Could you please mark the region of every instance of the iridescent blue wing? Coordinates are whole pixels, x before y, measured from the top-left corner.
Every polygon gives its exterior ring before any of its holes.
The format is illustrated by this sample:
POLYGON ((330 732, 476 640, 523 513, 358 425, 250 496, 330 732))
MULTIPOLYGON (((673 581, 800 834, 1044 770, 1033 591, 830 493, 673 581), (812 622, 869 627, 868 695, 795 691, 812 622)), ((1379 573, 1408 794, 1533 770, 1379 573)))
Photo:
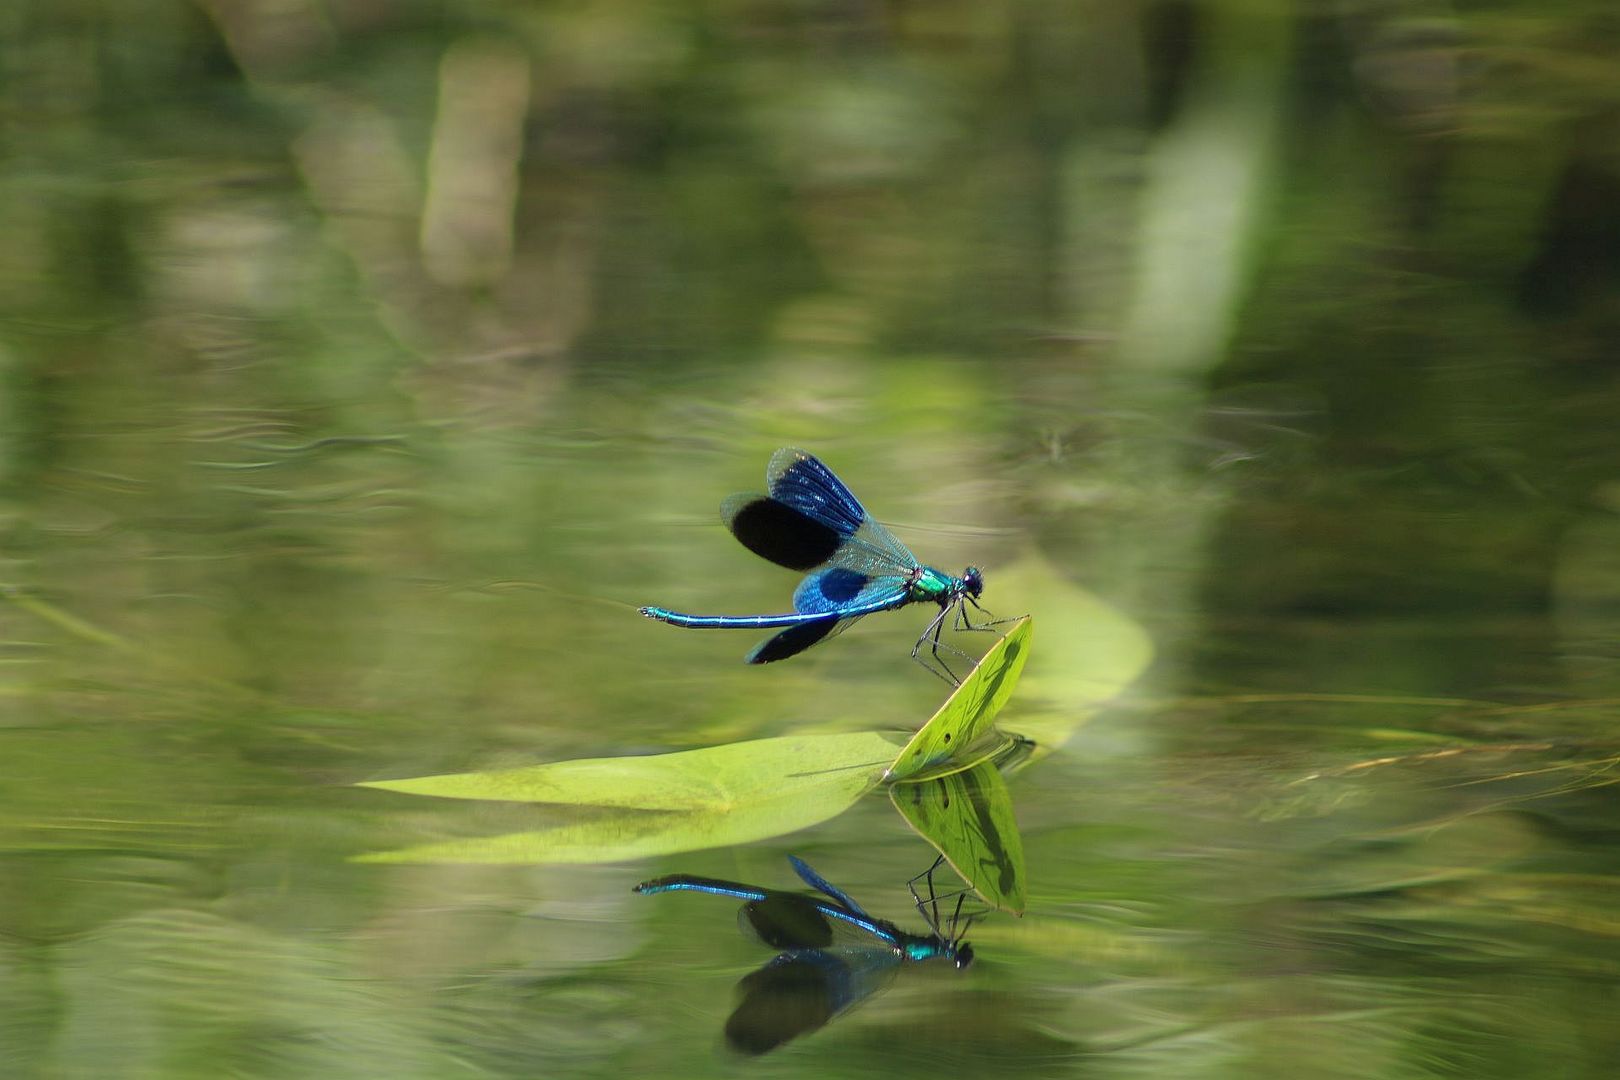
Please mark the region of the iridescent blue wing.
POLYGON ((856 611, 865 614, 884 604, 901 605, 909 594, 909 578, 893 574, 870 575, 844 566, 831 566, 815 572, 803 579, 793 595, 794 611, 801 613, 824 613, 835 615, 856 611))
POLYGON ((842 632, 865 614, 890 606, 899 606, 906 601, 909 587, 907 578, 887 573, 876 577, 841 566, 831 566, 810 574, 799 584, 794 596, 794 611, 803 614, 823 613, 828 617, 792 626, 762 641, 746 658, 749 664, 762 664, 789 658, 842 632))
POLYGON ((862 526, 836 550, 830 564, 876 574, 907 574, 919 565, 916 556, 884 527, 869 518, 862 526))
POLYGON ((907 580, 890 573, 876 578, 835 565, 808 575, 796 590, 794 598, 795 611, 804 614, 824 613, 826 618, 804 622, 783 630, 760 642, 745 660, 751 664, 761 664, 786 659, 841 633, 865 614, 889 606, 898 606, 906 600, 908 589, 907 580))
POLYGON ((857 498, 828 467, 812 455, 800 449, 785 447, 775 451, 768 464, 766 472, 767 488, 771 497, 794 510, 835 530, 843 537, 851 537, 868 519, 868 514, 857 498))
POLYGON ((725 1036, 729 1045, 738 1052, 756 1055, 766 1053, 799 1036, 815 1031, 844 1011, 881 989, 899 966, 898 955, 891 949, 867 947, 838 947, 785 952, 741 980, 737 986, 742 999, 725 1025, 725 1036))
POLYGON ((821 461, 803 450, 789 447, 775 451, 767 467, 767 484, 771 499, 836 533, 843 541, 828 558, 835 564, 863 571, 885 568, 892 572, 905 573, 918 565, 915 556, 896 538, 869 516, 863 506, 836 475, 821 461))
POLYGON ((869 920, 872 919, 859 904, 846 893, 829 882, 803 860, 791 854, 787 857, 798 875, 806 884, 839 902, 853 913, 869 920))
POLYGON ((871 575, 905 573, 917 565, 914 555, 884 528, 872 520, 852 493, 823 463, 801 450, 785 448, 774 454, 767 469, 768 495, 740 493, 722 502, 722 519, 738 540, 756 554, 789 569, 808 570, 827 564, 847 567, 871 575))

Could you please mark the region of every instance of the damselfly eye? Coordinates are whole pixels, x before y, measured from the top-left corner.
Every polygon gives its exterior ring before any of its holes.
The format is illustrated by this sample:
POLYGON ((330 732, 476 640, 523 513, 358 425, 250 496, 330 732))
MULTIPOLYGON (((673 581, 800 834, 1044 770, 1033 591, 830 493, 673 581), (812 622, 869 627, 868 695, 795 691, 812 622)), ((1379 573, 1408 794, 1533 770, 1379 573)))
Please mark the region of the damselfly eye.
POLYGON ((959 970, 968 968, 974 960, 974 951, 969 943, 963 941, 957 945, 955 952, 956 956, 955 965, 959 970))
POLYGON ((982 594, 983 586, 983 579, 981 570, 974 566, 968 566, 964 572, 963 580, 966 591, 972 597, 976 599, 982 594))

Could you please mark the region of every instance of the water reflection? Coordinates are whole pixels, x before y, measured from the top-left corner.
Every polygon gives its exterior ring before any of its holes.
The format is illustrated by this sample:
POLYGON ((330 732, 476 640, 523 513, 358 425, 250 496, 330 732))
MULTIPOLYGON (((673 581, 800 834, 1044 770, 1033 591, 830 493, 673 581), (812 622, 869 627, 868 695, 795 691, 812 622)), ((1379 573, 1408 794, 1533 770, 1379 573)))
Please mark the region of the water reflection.
POLYGON ((1026 760, 1034 745, 1019 739, 998 759, 984 761, 967 770, 920 781, 896 783, 888 790, 893 805, 915 830, 928 840, 981 897, 998 908, 1021 914, 1025 905, 1025 867, 1022 840, 1018 832, 1011 797, 1001 772, 1026 760))
POLYGON ((975 953, 964 937, 981 912, 963 910, 971 885, 940 895, 933 876, 944 861, 943 856, 907 883, 918 911, 929 928, 926 934, 914 934, 866 912, 860 904, 796 856, 788 856, 799 878, 823 895, 782 891, 696 875, 669 875, 640 883, 634 891, 645 894, 689 890, 745 900, 738 921, 767 945, 783 951, 737 984, 742 999, 724 1027, 727 1044, 743 1054, 762 1054, 815 1030, 886 986, 899 966, 943 959, 962 971, 971 965, 975 953), (839 934, 854 931, 860 943, 838 943, 839 934))
POLYGON ((1040 647, 1000 723, 1040 744, 1011 787, 1029 867, 1027 916, 977 923, 971 977, 918 969, 770 1070, 793 1077, 1606 1077, 1620 1058, 1620 812, 1615 717, 1620 688, 1620 177, 1614 3, 709 4, 387 0, 182 4, 21 0, 3 5, 7 182, 0 284, 0 1076, 470 1079, 713 1075, 711 1037, 649 987, 724 1019, 733 983, 774 953, 689 932, 719 904, 632 896, 634 882, 676 870, 789 885, 779 859, 811 843, 854 894, 921 930, 892 885, 930 859, 873 785, 895 748, 866 729, 914 728, 943 695, 901 658, 926 620, 902 611, 764 672, 736 663, 749 646, 651 625, 631 605, 700 599, 721 613, 788 589, 786 573, 722 540, 707 504, 784 441, 813 445, 935 566, 984 565, 990 606, 1040 620, 1040 647), (486 774, 533 762, 576 762, 460 802, 345 787, 365 778, 486 774), (1151 629, 1159 657, 1121 711, 1106 707, 1153 651, 1103 600, 1151 629), (344 861, 439 839, 442 861, 344 861), (559 871, 559 860, 670 860, 559 871))

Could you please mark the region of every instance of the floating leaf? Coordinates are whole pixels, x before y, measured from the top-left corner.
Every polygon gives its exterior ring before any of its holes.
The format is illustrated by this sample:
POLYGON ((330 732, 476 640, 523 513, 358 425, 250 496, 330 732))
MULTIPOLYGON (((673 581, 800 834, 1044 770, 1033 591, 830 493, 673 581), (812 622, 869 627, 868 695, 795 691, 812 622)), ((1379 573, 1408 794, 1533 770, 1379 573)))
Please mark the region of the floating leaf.
POLYGON ((1015 719, 1008 719, 1008 729, 1036 740, 1043 752, 1057 747, 1098 710, 1099 706, 1120 694, 1146 669, 1154 654, 1152 640, 1138 623, 1073 583, 1042 557, 1030 553, 995 574, 991 580, 998 609, 1038 613, 1043 625, 1042 651, 1031 662, 1021 681, 1015 719))
POLYGON ((893 781, 912 778, 952 760, 960 760, 962 769, 971 764, 976 742, 990 731, 994 718, 1010 697, 1029 652, 1033 620, 1023 619, 987 652, 975 668, 899 754, 884 776, 893 781))
POLYGON ((590 818, 542 830, 453 840, 357 857, 363 862, 600 863, 734 845, 792 832, 837 816, 877 783, 895 743, 876 733, 775 738, 663 755, 564 762, 530 768, 371 783, 366 785, 417 794, 577 804, 601 809, 590 818))
POLYGON ((1020 746, 1033 747, 1033 742, 992 726, 987 730, 982 732, 961 748, 955 749, 946 758, 924 766, 900 779, 891 779, 891 782, 916 782, 964 771, 991 760, 1005 770, 1003 759, 1020 746))
POLYGON ((888 738, 876 733, 776 737, 659 755, 582 759, 491 771, 365 782, 358 786, 446 798, 535 802, 656 810, 728 809, 751 803, 762 797, 817 789, 829 783, 826 774, 842 770, 860 772, 885 759, 894 746, 888 738))
POLYGON ((987 760, 967 770, 927 780, 897 783, 890 788, 890 799, 909 824, 944 856, 953 868, 988 904, 1019 914, 1025 907, 1025 873, 1022 846, 1008 789, 995 764, 987 760))

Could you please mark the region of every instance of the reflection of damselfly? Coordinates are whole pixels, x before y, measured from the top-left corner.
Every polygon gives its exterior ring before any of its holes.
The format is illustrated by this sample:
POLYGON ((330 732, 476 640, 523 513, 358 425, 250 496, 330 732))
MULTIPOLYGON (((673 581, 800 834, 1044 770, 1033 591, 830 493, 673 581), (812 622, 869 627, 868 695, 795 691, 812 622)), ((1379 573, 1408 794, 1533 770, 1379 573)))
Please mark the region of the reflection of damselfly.
POLYGON ((940 609, 918 638, 911 655, 931 671, 953 683, 959 682, 940 654, 941 648, 963 655, 939 639, 945 621, 954 611, 957 630, 986 630, 994 623, 974 624, 967 616, 967 605, 981 611, 982 572, 970 565, 959 578, 920 563, 907 547, 868 515, 861 503, 826 465, 802 450, 782 448, 772 456, 767 469, 768 494, 735 494, 722 503, 722 518, 738 540, 757 555, 790 569, 810 572, 794 591, 794 613, 739 616, 690 615, 652 606, 639 609, 647 617, 688 628, 786 628, 761 642, 747 657, 747 663, 760 664, 787 659, 842 631, 861 617, 921 602, 935 602, 940 609), (920 656, 925 644, 936 667, 920 656))
POLYGON ((963 938, 978 914, 962 915, 967 888, 939 896, 932 879, 943 858, 907 883, 919 911, 930 930, 925 934, 913 934, 874 916, 803 861, 790 855, 789 859, 800 878, 824 896, 776 890, 694 875, 670 875, 638 884, 634 891, 645 894, 690 890, 746 900, 739 916, 765 944, 785 951, 739 982, 743 998, 725 1026, 727 1041, 740 1052, 757 1054, 769 1051, 797 1036, 813 1031, 880 988, 886 978, 904 963, 944 959, 964 970, 974 960, 972 946, 963 938), (861 944, 835 945, 835 927, 847 926, 863 934, 861 944), (956 900, 950 915, 942 921, 941 904, 956 900))

